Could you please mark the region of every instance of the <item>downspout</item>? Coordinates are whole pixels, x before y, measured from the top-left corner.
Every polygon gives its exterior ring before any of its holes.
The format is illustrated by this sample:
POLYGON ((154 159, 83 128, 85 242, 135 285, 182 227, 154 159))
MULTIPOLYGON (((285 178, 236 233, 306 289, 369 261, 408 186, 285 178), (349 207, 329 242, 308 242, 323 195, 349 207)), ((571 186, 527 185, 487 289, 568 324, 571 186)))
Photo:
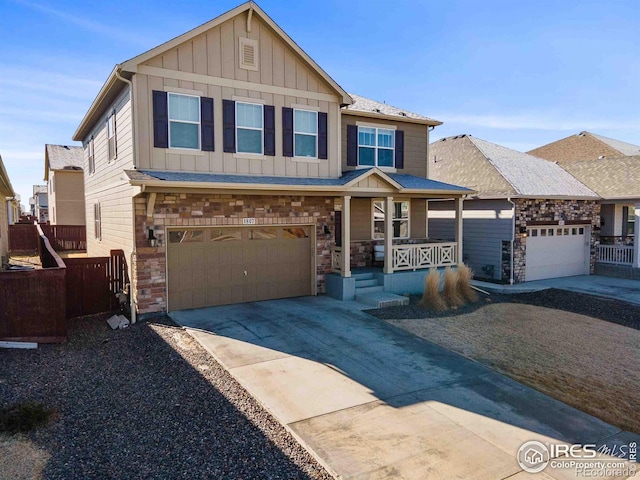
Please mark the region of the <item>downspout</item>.
POLYGON ((510 246, 511 251, 510 254, 510 277, 509 281, 510 285, 514 285, 514 252, 515 232, 516 220, 515 222, 516 210, 516 206, 514 200, 513 202, 509 196, 507 199, 507 201, 512 204, 512 228, 510 246))
MULTIPOLYGON (((133 168, 136 169, 137 165, 136 151, 137 149, 135 132, 136 120, 135 116, 134 99, 133 85, 132 81, 121 76, 121 67, 118 65, 115 70, 115 75, 117 79, 125 83, 129 86, 129 97, 131 113, 132 154, 133 168)), ((130 261, 130 268, 132 273, 129 288, 129 294, 131 318, 131 323, 135 324, 137 320, 137 303, 134 298, 133 278, 134 264, 136 257, 136 243, 135 220, 134 218, 133 225, 133 248, 130 254, 129 263, 130 261)), ((135 216, 135 209, 134 200, 132 196, 132 211, 135 216)))

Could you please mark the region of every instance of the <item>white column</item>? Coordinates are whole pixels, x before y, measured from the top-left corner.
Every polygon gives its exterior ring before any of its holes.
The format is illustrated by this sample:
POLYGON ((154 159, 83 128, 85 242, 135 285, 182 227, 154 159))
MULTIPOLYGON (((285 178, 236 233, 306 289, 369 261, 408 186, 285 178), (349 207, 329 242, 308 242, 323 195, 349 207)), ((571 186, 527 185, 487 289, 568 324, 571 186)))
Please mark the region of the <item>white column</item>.
POLYGON ((462 251, 463 243, 463 198, 456 198, 454 204, 455 202, 455 240, 457 243, 457 262, 458 266, 463 266, 463 249, 462 251))
POLYGON ((393 197, 386 197, 385 206, 385 217, 384 230, 385 234, 384 239, 384 267, 383 272, 388 274, 393 273, 392 257, 393 253, 392 249, 393 245, 393 220, 394 206, 393 197))
POLYGON ((342 241, 341 274, 342 277, 351 277, 350 262, 350 228, 351 224, 350 213, 350 204, 351 196, 342 196, 342 241))
POLYGON ((633 268, 640 268, 640 202, 636 202, 634 206, 635 207, 634 220, 634 249, 633 268))

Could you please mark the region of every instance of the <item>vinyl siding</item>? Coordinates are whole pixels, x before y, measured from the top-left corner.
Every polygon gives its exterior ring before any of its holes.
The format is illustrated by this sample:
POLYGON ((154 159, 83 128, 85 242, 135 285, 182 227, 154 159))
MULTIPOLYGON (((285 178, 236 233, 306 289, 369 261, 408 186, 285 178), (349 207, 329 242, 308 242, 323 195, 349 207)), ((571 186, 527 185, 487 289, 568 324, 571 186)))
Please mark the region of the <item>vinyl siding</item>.
POLYGON ((103 115, 90 135, 84 141, 85 150, 84 175, 86 204, 85 205, 87 232, 87 252, 89 256, 107 256, 112 249, 122 249, 127 256, 133 249, 133 204, 132 197, 135 191, 128 183, 122 171, 133 168, 131 114, 128 86, 120 94, 109 111, 116 110, 117 158, 108 163, 108 154, 106 124, 107 114, 103 115), (101 203, 102 219, 102 240, 96 240, 94 233, 94 203, 101 203), (89 175, 86 145, 92 133, 94 137, 95 165, 95 173, 89 175))
POLYGON ((341 121, 341 139, 342 171, 354 170, 357 167, 347 166, 347 125, 355 125, 359 122, 391 126, 404 131, 404 168, 397 171, 400 173, 409 174, 424 178, 428 178, 428 127, 425 125, 415 124, 378 119, 374 117, 370 118, 359 116, 349 115, 347 111, 343 111, 341 121))
POLYGON ((8 205, 5 197, 0 197, 0 260, 7 255, 8 247, 8 205))
MULTIPOLYGON (((482 268, 488 265, 492 265, 494 270, 494 279, 501 280, 502 241, 512 240, 513 221, 512 206, 507 200, 468 200, 464 202, 463 223, 463 260, 480 277, 487 277, 482 268)), ((429 238, 454 241, 455 215, 453 201, 430 201, 428 205, 428 218, 429 238)))
POLYGON ((246 15, 240 15, 173 49, 146 62, 134 77, 136 108, 137 163, 139 169, 308 177, 340 177, 339 148, 340 120, 339 100, 329 85, 263 22, 254 15, 250 34, 246 32, 246 15), (192 153, 178 150, 155 148, 153 142, 152 90, 170 90, 214 98, 215 152, 196 151, 192 153), (235 100, 234 96, 260 100, 265 104, 275 106, 276 156, 259 156, 224 153, 222 134, 222 99, 235 100), (289 107, 301 104, 328 114, 328 160, 307 160, 282 156, 282 107, 289 107), (259 41, 259 71, 250 71, 239 68, 239 37, 246 37, 259 41), (223 86, 216 79, 234 80, 255 83, 255 88, 250 90, 223 86), (278 87, 274 93, 264 86, 278 87))
POLYGON ((63 225, 85 225, 86 220, 85 215, 84 176, 83 171, 51 171, 49 175, 50 181, 54 183, 54 190, 49 194, 50 212, 50 220, 52 224, 63 225))
POLYGON ((351 198, 351 238, 353 241, 358 240, 372 240, 372 199, 368 198, 351 198))

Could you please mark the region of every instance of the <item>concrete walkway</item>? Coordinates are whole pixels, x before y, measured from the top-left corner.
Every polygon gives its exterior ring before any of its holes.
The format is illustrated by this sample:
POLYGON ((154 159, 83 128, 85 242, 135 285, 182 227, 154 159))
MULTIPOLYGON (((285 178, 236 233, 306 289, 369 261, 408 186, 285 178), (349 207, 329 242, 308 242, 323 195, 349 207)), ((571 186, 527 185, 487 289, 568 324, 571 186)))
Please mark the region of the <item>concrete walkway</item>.
MULTIPOLYGON (((326 297, 299 298, 175 312, 169 315, 203 345, 255 397, 313 453, 330 472, 340 478, 383 479, 519 479, 527 477, 516 461, 517 450, 526 441, 613 444, 618 445, 640 439, 494 372, 479 364, 387 324, 339 301, 326 297)), ((575 478, 569 472, 548 468, 538 478, 575 478)))
POLYGON ((566 277, 544 280, 534 281, 511 285, 504 285, 473 280, 473 283, 480 288, 493 292, 508 293, 522 293, 533 292, 553 288, 572 291, 621 300, 636 304, 640 304, 640 281, 636 280, 624 279, 594 275, 585 275, 581 276, 566 277))

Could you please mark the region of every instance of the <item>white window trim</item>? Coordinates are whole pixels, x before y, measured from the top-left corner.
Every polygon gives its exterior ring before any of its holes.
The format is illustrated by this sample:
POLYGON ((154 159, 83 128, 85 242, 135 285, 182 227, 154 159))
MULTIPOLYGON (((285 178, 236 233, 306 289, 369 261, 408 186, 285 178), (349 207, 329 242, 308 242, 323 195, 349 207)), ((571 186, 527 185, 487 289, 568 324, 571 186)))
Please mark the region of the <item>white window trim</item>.
POLYGON ((244 156, 249 155, 253 158, 258 156, 259 157, 264 157, 264 104, 245 101, 235 101, 235 132, 236 154, 244 156), (238 126, 238 112, 237 112, 239 104, 252 105, 259 106, 261 111, 262 126, 261 128, 251 127, 238 126), (238 144, 238 129, 253 130, 260 131, 261 135, 260 146, 260 153, 252 152, 243 152, 239 151, 238 144))
POLYGON ((102 223, 101 206, 100 202, 96 202, 98 203, 94 203, 94 236, 96 241, 102 241, 102 223))
POLYGON ((168 146, 170 149, 181 150, 186 150, 190 152, 201 151, 201 103, 200 96, 183 93, 167 92, 167 99, 168 129, 168 146), (169 98, 171 95, 196 98, 198 99, 198 121, 174 120, 171 119, 170 100, 169 98), (171 147, 171 122, 180 123, 198 125, 198 146, 194 148, 192 147, 171 147))
MULTIPOLYGON (((408 209, 408 216, 406 219, 400 218, 392 218, 392 222, 397 221, 407 221, 407 237, 393 237, 393 239, 411 239, 411 204, 409 199, 397 200, 394 199, 393 203, 407 203, 408 209)), ((381 202, 386 203, 386 198, 374 198, 371 202, 371 240, 384 240, 384 234, 380 237, 375 237, 375 219, 374 215, 375 211, 375 202, 381 202)), ((387 213, 385 211, 385 216, 387 213)))
POLYGON ((358 125, 357 136, 357 166, 360 168, 370 168, 374 167, 388 171, 395 170, 396 153, 395 136, 395 129, 384 127, 377 127, 369 125, 358 125), (371 128, 375 129, 375 146, 365 145, 360 145, 359 140, 360 138, 359 133, 361 127, 366 128, 371 128), (392 148, 378 146, 378 130, 383 130, 394 131, 394 147, 392 148), (360 147, 365 148, 374 148, 374 165, 360 165, 360 147), (393 154, 392 162, 392 166, 378 166, 378 149, 387 150, 392 150, 393 154))
POLYGON ((108 163, 115 162, 117 159, 117 133, 116 116, 116 112, 114 109, 107 117, 107 124, 106 128, 107 138, 107 151, 108 163), (111 157, 110 144, 111 138, 114 138, 114 147, 115 151, 112 159, 111 157), (110 136, 110 123, 113 118, 113 135, 110 136))
POLYGON ((95 175, 95 149, 94 138, 95 137, 91 136, 87 144, 88 162, 88 172, 90 176, 95 175))
POLYGON ((319 138, 318 129, 318 112, 313 110, 309 110, 300 108, 293 108, 293 142, 294 158, 298 160, 303 159, 310 160, 314 160, 318 159, 318 136, 319 138), (316 121, 316 133, 312 134, 305 132, 297 132, 295 128, 295 119, 296 111, 304 112, 315 113, 316 121), (296 134, 300 135, 313 136, 315 137, 315 156, 300 156, 296 155, 296 134))

